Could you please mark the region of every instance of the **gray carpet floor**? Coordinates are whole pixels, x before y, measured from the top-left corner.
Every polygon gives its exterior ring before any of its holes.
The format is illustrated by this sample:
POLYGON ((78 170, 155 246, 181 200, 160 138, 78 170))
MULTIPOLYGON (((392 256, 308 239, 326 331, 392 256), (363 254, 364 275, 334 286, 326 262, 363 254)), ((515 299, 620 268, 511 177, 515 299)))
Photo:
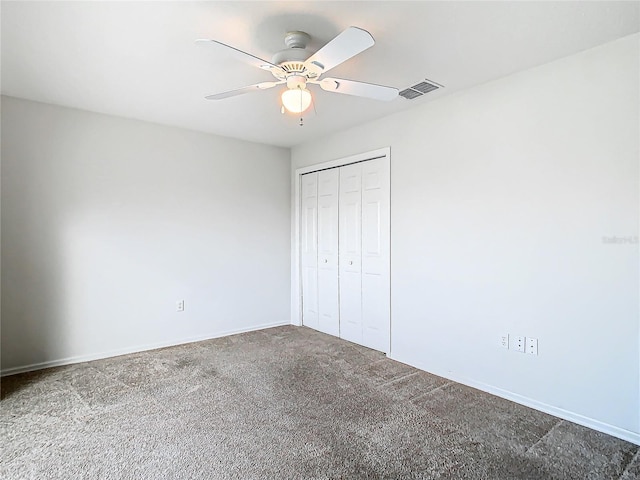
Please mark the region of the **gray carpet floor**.
POLYGON ((319 478, 458 479, 640 479, 640 460, 637 446, 392 361, 379 353, 303 327, 280 327, 218 339, 2 378, 0 478, 5 479, 302 479, 319 478))

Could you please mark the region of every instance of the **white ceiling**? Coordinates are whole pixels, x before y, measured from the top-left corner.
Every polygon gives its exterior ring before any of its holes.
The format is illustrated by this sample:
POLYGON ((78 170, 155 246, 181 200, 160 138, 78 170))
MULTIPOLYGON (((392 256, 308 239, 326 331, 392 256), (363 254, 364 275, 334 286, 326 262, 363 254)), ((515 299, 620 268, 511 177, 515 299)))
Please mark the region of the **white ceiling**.
POLYGON ((640 31, 640 2, 627 2, 395 2, 183 2, 1 2, 1 40, 2 94, 282 146, 290 146, 435 99, 441 96, 522 70, 640 31), (331 93, 312 87, 317 113, 305 114, 305 127, 300 127, 296 116, 281 114, 277 88, 219 101, 206 101, 205 95, 273 79, 269 73, 237 61, 214 44, 195 44, 197 38, 213 38, 268 60, 278 50, 284 48, 283 35, 290 30, 304 30, 314 38, 309 49, 315 51, 351 24, 368 30, 377 42, 373 47, 331 71, 330 76, 383 84, 402 89, 426 77, 447 87, 410 102, 400 97, 388 103, 331 93))

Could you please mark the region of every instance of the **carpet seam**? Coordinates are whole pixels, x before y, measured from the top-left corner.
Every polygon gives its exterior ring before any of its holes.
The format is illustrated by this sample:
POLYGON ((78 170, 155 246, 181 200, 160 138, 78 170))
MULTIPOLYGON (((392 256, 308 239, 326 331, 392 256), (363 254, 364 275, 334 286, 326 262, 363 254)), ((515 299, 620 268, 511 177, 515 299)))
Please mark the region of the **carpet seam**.
POLYGON ((68 383, 67 386, 66 391, 70 391, 69 393, 73 394, 85 407, 89 412, 93 412, 93 408, 91 406, 80 394, 77 390, 72 384, 68 383))
POLYGON ((448 382, 444 384, 422 393, 410 398, 409 401, 413 401, 421 398, 431 394, 436 391, 441 390, 450 385, 454 384, 456 382, 448 382))
POLYGON ((398 377, 394 378, 388 381, 378 385, 378 387, 385 387, 402 380, 412 376, 418 375, 419 372, 414 372, 398 377))
POLYGON ((555 429, 561 424, 565 421, 564 420, 560 420, 557 422, 542 436, 532 445, 525 452, 525 454, 527 454, 540 443, 555 429))

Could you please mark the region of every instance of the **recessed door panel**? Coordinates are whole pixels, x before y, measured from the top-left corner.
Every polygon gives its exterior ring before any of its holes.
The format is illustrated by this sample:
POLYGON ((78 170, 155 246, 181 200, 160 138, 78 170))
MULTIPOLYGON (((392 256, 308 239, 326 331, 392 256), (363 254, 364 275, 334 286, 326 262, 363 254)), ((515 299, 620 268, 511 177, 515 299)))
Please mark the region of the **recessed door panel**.
POLYGON ((385 282, 381 275, 369 273, 363 273, 362 278, 363 340, 362 344, 373 349, 386 352, 389 347, 388 343, 389 339, 389 319, 387 315, 387 303, 384 296, 380 293, 384 291, 385 286, 385 282))
POLYGON ((351 341, 355 343, 362 344, 362 313, 361 294, 361 276, 360 271, 341 271, 340 282, 340 338, 351 341))
MULTIPOLYGON (((374 170, 369 166, 364 166, 363 185, 363 190, 372 190, 379 189, 383 188, 381 180, 381 172, 374 170)), ((373 160, 370 162, 374 162, 377 160, 373 160)))
POLYGON ((381 207, 379 198, 374 198, 378 195, 365 195, 371 199, 363 204, 363 217, 367 221, 363 222, 362 235, 362 246, 364 254, 370 257, 373 256, 381 257, 381 222, 380 213, 381 207))
POLYGON ((361 248, 361 204, 359 196, 346 194, 349 198, 342 202, 342 214, 341 231, 343 239, 341 252, 344 258, 349 255, 353 255, 360 256, 361 248))
POLYGON ((311 267, 303 267, 302 278, 303 302, 303 324, 312 328, 317 329, 318 327, 319 312, 318 307, 318 269, 315 267, 311 267))

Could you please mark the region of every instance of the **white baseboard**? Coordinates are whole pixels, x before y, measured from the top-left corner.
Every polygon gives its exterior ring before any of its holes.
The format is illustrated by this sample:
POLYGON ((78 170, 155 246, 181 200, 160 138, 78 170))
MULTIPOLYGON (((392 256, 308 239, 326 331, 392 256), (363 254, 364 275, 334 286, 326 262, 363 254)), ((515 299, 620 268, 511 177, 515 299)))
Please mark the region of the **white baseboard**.
POLYGON ((391 359, 414 367, 427 372, 494 395, 554 416, 592 429, 621 439, 635 444, 640 446, 640 433, 633 432, 616 426, 557 407, 484 383, 448 372, 441 372, 428 369, 417 363, 392 355, 388 355, 391 359))
POLYGON ((0 377, 48 368, 85 362, 118 356, 128 354, 191 343, 212 339, 226 336, 269 328, 278 326, 291 325, 291 321, 284 321, 273 323, 263 324, 245 328, 230 330, 177 340, 173 340, 151 344, 133 346, 121 349, 107 351, 94 354, 74 356, 21 366, 0 370, 0 377))

